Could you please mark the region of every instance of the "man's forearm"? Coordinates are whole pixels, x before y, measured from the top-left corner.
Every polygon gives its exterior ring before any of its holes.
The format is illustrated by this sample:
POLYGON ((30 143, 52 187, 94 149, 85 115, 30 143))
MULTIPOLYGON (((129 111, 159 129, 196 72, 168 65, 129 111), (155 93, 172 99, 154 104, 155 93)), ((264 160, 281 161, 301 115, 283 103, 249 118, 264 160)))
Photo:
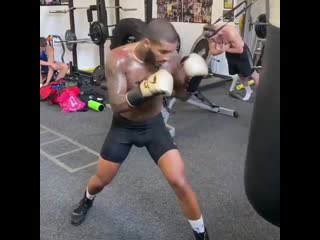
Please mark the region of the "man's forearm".
POLYGON ((214 56, 219 55, 223 53, 223 51, 216 49, 213 48, 212 50, 211 47, 209 53, 214 56))
POLYGON ((172 98, 173 97, 177 98, 183 101, 186 101, 191 95, 191 93, 187 92, 186 89, 182 89, 180 88, 178 89, 174 89, 172 94, 172 98))
POLYGON ((121 113, 122 112, 126 112, 132 109, 132 108, 128 103, 125 95, 119 95, 115 97, 111 97, 114 98, 109 100, 111 100, 110 102, 111 108, 113 112, 121 113))
POLYGON ((51 62, 47 62, 47 61, 40 60, 40 65, 45 66, 50 66, 51 64, 51 62))
POLYGON ((50 68, 49 69, 46 82, 48 84, 51 80, 53 76, 54 71, 52 70, 54 69, 50 68))

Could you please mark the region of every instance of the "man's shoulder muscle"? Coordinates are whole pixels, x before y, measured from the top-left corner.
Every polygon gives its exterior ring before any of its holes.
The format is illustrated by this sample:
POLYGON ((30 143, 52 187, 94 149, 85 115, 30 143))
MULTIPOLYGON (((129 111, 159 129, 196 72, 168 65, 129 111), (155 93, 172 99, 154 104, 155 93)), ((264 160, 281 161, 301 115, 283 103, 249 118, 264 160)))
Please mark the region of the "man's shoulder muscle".
POLYGON ((108 53, 106 64, 108 69, 121 68, 119 67, 125 66, 130 52, 128 49, 128 48, 123 47, 119 47, 110 51, 109 55, 108 53))
POLYGON ((242 41, 242 37, 241 37, 240 33, 236 27, 231 25, 228 25, 227 30, 227 34, 229 38, 230 42, 235 42, 242 41))

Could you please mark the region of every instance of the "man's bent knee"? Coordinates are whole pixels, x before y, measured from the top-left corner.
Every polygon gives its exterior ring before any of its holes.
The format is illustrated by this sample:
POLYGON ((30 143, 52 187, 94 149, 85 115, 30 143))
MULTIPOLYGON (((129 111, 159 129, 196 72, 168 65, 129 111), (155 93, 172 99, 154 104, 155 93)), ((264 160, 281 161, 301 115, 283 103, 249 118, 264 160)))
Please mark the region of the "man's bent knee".
POLYGON ((186 194, 190 188, 188 183, 187 182, 186 178, 183 176, 176 176, 178 177, 173 177, 169 179, 168 178, 169 183, 172 187, 178 196, 179 198, 183 198, 186 194))
POLYGON ((56 63, 57 67, 57 70, 61 71, 65 71, 66 72, 68 70, 69 66, 67 64, 59 62, 60 63, 56 63))
POLYGON ((104 187, 110 183, 116 175, 120 166, 120 164, 101 158, 98 160, 97 171, 96 176, 95 176, 100 185, 104 187))
POLYGON ((67 71, 69 68, 69 66, 67 64, 63 63, 62 66, 63 70, 67 71))
POLYGON ((99 190, 99 191, 101 190, 112 181, 108 180, 110 179, 106 179, 102 176, 96 175, 92 177, 91 180, 93 182, 94 188, 99 190))

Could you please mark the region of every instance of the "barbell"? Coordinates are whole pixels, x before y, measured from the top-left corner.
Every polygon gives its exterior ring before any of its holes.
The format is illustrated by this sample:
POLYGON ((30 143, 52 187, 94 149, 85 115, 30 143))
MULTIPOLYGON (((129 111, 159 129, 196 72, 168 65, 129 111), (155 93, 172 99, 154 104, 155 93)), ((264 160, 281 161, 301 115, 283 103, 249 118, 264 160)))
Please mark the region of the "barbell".
POLYGON ((265 39, 267 36, 267 27, 266 27, 268 24, 266 20, 266 14, 262 14, 258 16, 255 26, 255 30, 256 34, 259 38, 265 39))
MULTIPOLYGON (((78 9, 88 9, 88 7, 73 7, 68 9, 62 10, 50 10, 49 13, 66 13, 70 11, 72 11, 78 9)), ((136 11, 139 9, 135 8, 126 8, 119 6, 107 6, 106 9, 111 8, 117 9, 118 8, 123 11, 136 11)))
POLYGON ((77 39, 76 34, 70 30, 67 30, 65 33, 65 40, 55 41, 53 42, 56 43, 66 43, 66 46, 68 50, 73 51, 73 50, 77 43, 83 43, 91 41, 91 39, 90 38, 86 39, 77 39))
POLYGON ((255 32, 258 38, 265 39, 267 35, 267 25, 270 23, 267 23, 266 18, 266 14, 260 14, 257 18, 257 19, 254 23, 250 23, 251 28, 254 24, 255 32))
MULTIPOLYGON (((99 45, 104 44, 108 37, 108 30, 104 25, 103 23, 96 21, 90 24, 89 34, 90 38, 78 39, 77 38, 75 33, 70 30, 67 30, 65 34, 65 40, 55 41, 55 43, 66 43, 66 46, 68 50, 73 51, 73 50, 77 43, 81 43, 92 42, 97 45, 99 45)), ((108 25, 108 27, 113 27, 117 25, 115 25, 108 25)))

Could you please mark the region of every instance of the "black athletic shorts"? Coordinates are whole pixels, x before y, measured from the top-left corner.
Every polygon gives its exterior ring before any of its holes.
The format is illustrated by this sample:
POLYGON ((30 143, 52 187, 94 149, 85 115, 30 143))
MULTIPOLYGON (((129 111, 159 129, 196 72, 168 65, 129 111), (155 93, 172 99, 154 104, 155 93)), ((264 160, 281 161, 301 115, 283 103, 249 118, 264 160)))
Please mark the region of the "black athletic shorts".
POLYGON ((250 50, 246 44, 245 43, 243 51, 241 54, 235 53, 230 53, 226 52, 226 56, 228 63, 229 70, 229 74, 232 75, 238 74, 239 76, 246 77, 250 77, 254 71, 253 66, 252 56, 250 50))
POLYGON ((177 146, 165 125, 161 112, 159 115, 145 122, 134 122, 129 120, 118 114, 114 114, 111 126, 100 152, 101 157, 106 160, 121 164, 127 157, 133 145, 137 147, 146 147, 146 148, 156 164, 161 156, 168 151, 172 149, 177 149, 177 146))

